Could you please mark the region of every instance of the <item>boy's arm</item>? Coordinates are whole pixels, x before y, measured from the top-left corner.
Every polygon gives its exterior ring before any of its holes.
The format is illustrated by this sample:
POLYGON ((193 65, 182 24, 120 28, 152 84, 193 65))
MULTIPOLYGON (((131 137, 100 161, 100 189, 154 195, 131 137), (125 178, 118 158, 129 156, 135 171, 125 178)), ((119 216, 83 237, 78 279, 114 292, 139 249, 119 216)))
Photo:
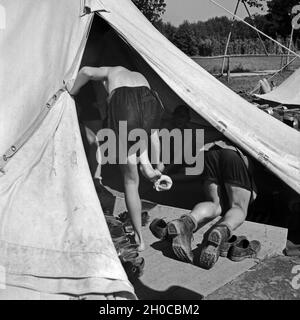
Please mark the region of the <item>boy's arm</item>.
POLYGON ((108 68, 102 68, 104 67, 99 68, 93 67, 83 67, 78 73, 73 86, 71 87, 73 88, 67 88, 71 96, 72 95, 77 95, 80 90, 88 81, 93 80, 103 80, 107 78, 108 72, 108 68))
POLYGON ((161 154, 161 147, 158 132, 158 130, 157 130, 150 136, 151 144, 151 149, 152 153, 151 157, 151 161, 155 168, 156 167, 160 172, 164 171, 164 165, 161 160, 160 162, 161 154))

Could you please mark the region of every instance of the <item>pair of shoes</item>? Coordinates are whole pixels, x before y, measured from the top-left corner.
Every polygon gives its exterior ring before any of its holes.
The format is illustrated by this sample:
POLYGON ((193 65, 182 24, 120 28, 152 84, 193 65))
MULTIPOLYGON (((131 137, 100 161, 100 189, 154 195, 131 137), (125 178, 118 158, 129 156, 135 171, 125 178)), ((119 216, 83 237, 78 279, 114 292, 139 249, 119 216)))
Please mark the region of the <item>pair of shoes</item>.
POLYGON ((236 245, 246 238, 245 236, 240 236, 232 235, 228 240, 223 242, 220 247, 220 256, 223 257, 228 257, 228 253, 232 247, 236 245))
POLYGON ((230 248, 228 252, 228 258, 233 261, 238 262, 243 260, 247 258, 255 258, 257 257, 257 253, 261 250, 261 246, 260 242, 256 240, 250 241, 248 239, 244 238, 239 241, 232 246, 230 248))
MULTIPOLYGON (((120 221, 124 223, 126 223, 126 225, 130 225, 131 224, 131 220, 128 212, 126 210, 125 212, 118 214, 120 215, 116 218, 120 221)), ((141 214, 142 226, 146 226, 149 222, 150 218, 149 213, 147 211, 143 211, 141 214)))
POLYGON ((139 256, 138 245, 131 242, 128 236, 123 236, 118 238, 113 238, 113 242, 117 253, 121 263, 128 277, 129 281, 133 283, 135 281, 140 277, 143 273, 145 262, 143 258, 139 256))
POLYGON ((128 236, 121 236, 123 237, 116 238, 112 238, 114 246, 117 252, 119 248, 124 246, 132 244, 131 243, 131 242, 128 236))
POLYGON ((123 223, 118 220, 113 216, 107 215, 105 215, 106 222, 108 226, 112 239, 117 238, 121 238, 119 237, 125 236, 125 232, 123 223))
POLYGON ((225 242, 227 242, 230 237, 231 233, 229 229, 226 225, 222 224, 219 224, 211 230, 207 236, 207 239, 205 239, 205 245, 201 252, 199 261, 200 267, 201 267, 205 269, 210 269, 214 266, 218 259, 220 255, 220 250, 222 246, 225 242))
POLYGON ((129 242, 130 243, 123 244, 119 244, 116 246, 115 246, 117 253, 119 257, 126 256, 127 256, 133 253, 138 253, 138 246, 137 244, 133 244, 129 242))
POLYGON ((240 236, 232 235, 231 237, 220 246, 220 256, 223 257, 228 257, 230 260, 235 261, 241 261, 247 258, 255 258, 260 250, 261 246, 260 242, 256 240, 250 241, 244 236, 240 236))
POLYGON ((119 255, 119 258, 126 273, 130 282, 133 283, 141 276, 142 276, 144 268, 145 262, 144 258, 139 256, 139 253, 136 251, 129 251, 129 252, 122 254, 124 255, 119 255))
POLYGON ((150 229, 150 230, 155 237, 161 240, 167 240, 168 236, 167 228, 167 224, 164 219, 155 218, 151 223, 149 227, 150 229))

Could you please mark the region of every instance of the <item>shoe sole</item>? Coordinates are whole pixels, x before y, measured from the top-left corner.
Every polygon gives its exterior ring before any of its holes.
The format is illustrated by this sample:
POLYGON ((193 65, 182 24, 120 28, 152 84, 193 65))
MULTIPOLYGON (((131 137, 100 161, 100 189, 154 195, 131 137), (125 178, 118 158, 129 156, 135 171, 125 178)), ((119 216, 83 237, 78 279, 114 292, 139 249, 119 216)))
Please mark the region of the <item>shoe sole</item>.
POLYGON ((119 246, 123 246, 127 245, 131 243, 129 238, 125 236, 121 236, 123 237, 113 238, 112 239, 113 243, 115 247, 119 246))
POLYGON ((222 257, 227 257, 228 255, 228 250, 226 251, 220 251, 220 254, 218 254, 222 257))
POLYGON ((174 223, 170 222, 169 224, 168 222, 167 230, 169 237, 173 239, 172 246, 173 251, 174 253, 180 260, 185 261, 191 263, 193 263, 193 259, 190 258, 187 252, 182 246, 178 245, 177 246, 175 242, 174 244, 174 238, 179 235, 180 235, 180 231, 178 230, 176 225, 174 223))
POLYGON ((136 244, 127 244, 129 245, 122 246, 117 250, 118 256, 127 256, 138 251, 138 245, 136 244))
POLYGON ((235 262, 239 262, 248 258, 256 258, 257 256, 257 254, 251 254, 253 255, 249 255, 241 257, 234 256, 230 256, 230 260, 234 261, 235 262))
POLYGON ((173 238, 180 234, 180 233, 177 228, 175 224, 171 222, 169 224, 168 222, 167 229, 169 236, 173 238))
POLYGON ((220 246, 222 242, 222 238, 221 233, 217 230, 213 230, 209 235, 207 241, 207 246, 201 252, 199 261, 200 263, 200 267, 207 269, 211 269, 214 266, 218 259, 220 254, 219 249, 220 246))

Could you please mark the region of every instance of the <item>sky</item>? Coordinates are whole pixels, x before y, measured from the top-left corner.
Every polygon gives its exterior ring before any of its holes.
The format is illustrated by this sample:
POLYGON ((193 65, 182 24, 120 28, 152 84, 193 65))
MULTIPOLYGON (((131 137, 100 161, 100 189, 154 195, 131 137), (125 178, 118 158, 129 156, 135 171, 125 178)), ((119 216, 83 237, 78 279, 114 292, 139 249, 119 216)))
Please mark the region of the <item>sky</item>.
MULTIPOLYGON (((183 22, 184 20, 188 20, 189 22, 204 21, 208 20, 210 18, 218 16, 224 16, 233 17, 225 11, 214 4, 208 0, 165 0, 166 6, 166 12, 162 17, 164 22, 170 22, 174 25, 177 26, 183 22)), ((219 3, 232 12, 234 11, 237 1, 238 0, 214 0, 219 3)), ((246 11, 243 5, 241 3, 237 14, 242 18, 245 18, 247 15, 246 11)), ((260 11, 250 8, 249 9, 251 13, 260 12, 260 11)))

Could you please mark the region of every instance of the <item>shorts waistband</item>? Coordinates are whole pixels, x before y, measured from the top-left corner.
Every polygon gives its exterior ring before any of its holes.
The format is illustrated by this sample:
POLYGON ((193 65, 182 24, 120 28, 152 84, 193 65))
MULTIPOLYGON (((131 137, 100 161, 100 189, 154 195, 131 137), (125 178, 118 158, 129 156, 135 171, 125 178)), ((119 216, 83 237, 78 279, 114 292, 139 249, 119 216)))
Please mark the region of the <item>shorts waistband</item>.
POLYGON ((152 89, 146 86, 131 86, 133 87, 127 86, 120 86, 122 87, 118 87, 112 90, 110 94, 109 94, 107 98, 107 102, 109 103, 111 99, 115 92, 119 90, 119 89, 123 89, 125 88, 130 90, 130 89, 134 90, 135 89, 139 89, 143 88, 147 89, 152 92, 155 92, 152 89))

